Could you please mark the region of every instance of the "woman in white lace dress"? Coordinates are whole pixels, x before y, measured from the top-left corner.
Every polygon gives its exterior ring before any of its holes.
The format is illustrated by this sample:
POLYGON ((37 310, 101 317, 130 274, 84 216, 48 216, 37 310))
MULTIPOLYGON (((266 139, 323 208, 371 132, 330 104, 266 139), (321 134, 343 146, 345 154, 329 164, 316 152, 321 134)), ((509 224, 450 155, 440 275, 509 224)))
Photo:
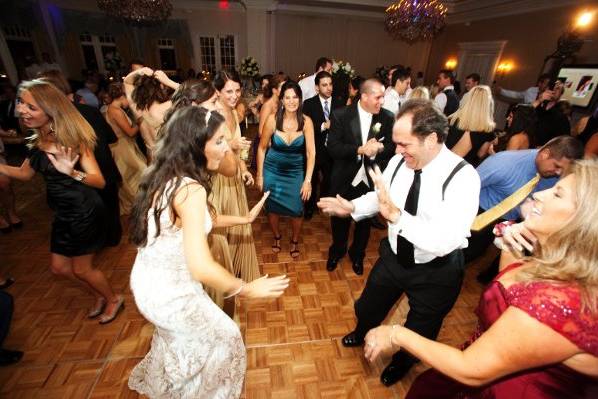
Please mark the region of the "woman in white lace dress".
POLYGON ((246 364, 246 353, 238 326, 208 297, 203 288, 203 283, 231 295, 238 295, 250 298, 271 298, 280 296, 288 285, 286 276, 271 278, 264 277, 247 284, 232 275, 212 259, 206 237, 212 226, 228 226, 252 222, 260 211, 266 196, 245 216, 215 215, 206 199, 210 192, 210 171, 215 171, 229 149, 224 137, 223 118, 217 113, 208 111, 203 108, 190 106, 176 111, 165 126, 166 132, 159 141, 154 161, 142 181, 132 215, 131 240, 140 248, 131 275, 131 287, 139 310, 155 327, 151 348, 145 358, 134 368, 129 379, 129 387, 151 398, 238 398, 241 392, 246 364))

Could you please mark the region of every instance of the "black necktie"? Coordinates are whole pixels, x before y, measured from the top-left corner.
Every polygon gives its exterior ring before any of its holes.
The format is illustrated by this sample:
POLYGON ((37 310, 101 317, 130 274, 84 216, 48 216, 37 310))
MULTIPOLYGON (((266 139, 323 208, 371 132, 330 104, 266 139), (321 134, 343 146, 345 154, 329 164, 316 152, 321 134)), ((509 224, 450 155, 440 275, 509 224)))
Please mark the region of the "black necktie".
MULTIPOLYGON (((405 202, 404 211, 414 216, 417 214, 419 196, 421 179, 421 169, 419 170, 414 170, 414 178, 405 202)), ((397 236, 397 254, 400 264, 406 267, 410 267, 415 264, 414 255, 414 247, 412 243, 400 235, 397 236)))

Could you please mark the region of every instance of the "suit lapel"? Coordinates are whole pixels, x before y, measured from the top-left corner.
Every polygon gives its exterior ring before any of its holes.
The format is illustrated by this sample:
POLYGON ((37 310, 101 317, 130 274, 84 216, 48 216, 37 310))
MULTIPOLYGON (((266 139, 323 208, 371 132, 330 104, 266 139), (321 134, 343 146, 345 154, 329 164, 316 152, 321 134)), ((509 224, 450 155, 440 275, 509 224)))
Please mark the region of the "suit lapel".
POLYGON ((368 133, 368 140, 369 140, 374 137, 375 137, 375 133, 373 130, 373 128, 374 124, 378 122, 379 117, 380 113, 376 114, 373 114, 370 126, 368 133))
POLYGON ((363 145, 362 141, 361 128, 359 114, 357 107, 356 105, 353 109, 353 115, 350 124, 351 131, 353 134, 355 142, 359 145, 363 145))

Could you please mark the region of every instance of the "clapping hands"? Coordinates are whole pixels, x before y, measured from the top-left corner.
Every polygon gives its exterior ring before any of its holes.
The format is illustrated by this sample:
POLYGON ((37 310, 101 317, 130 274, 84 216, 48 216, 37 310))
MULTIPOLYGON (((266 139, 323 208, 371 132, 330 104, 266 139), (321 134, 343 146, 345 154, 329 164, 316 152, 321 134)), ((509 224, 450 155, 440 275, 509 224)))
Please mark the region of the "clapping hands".
POLYGON ((368 157, 372 158, 373 157, 380 152, 382 152, 384 148, 384 145, 380 142, 378 141, 374 138, 370 139, 370 141, 369 139, 363 147, 363 154, 368 157))

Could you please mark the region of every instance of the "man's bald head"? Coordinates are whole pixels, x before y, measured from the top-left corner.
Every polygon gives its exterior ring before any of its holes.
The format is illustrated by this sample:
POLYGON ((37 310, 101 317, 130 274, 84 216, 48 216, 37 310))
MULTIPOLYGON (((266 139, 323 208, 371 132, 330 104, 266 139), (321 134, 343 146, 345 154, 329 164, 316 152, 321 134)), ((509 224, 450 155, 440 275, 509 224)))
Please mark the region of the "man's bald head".
POLYGON ((384 86, 379 80, 375 79, 366 79, 361 86, 361 93, 360 104, 363 109, 368 112, 374 114, 378 114, 384 102, 384 86))

